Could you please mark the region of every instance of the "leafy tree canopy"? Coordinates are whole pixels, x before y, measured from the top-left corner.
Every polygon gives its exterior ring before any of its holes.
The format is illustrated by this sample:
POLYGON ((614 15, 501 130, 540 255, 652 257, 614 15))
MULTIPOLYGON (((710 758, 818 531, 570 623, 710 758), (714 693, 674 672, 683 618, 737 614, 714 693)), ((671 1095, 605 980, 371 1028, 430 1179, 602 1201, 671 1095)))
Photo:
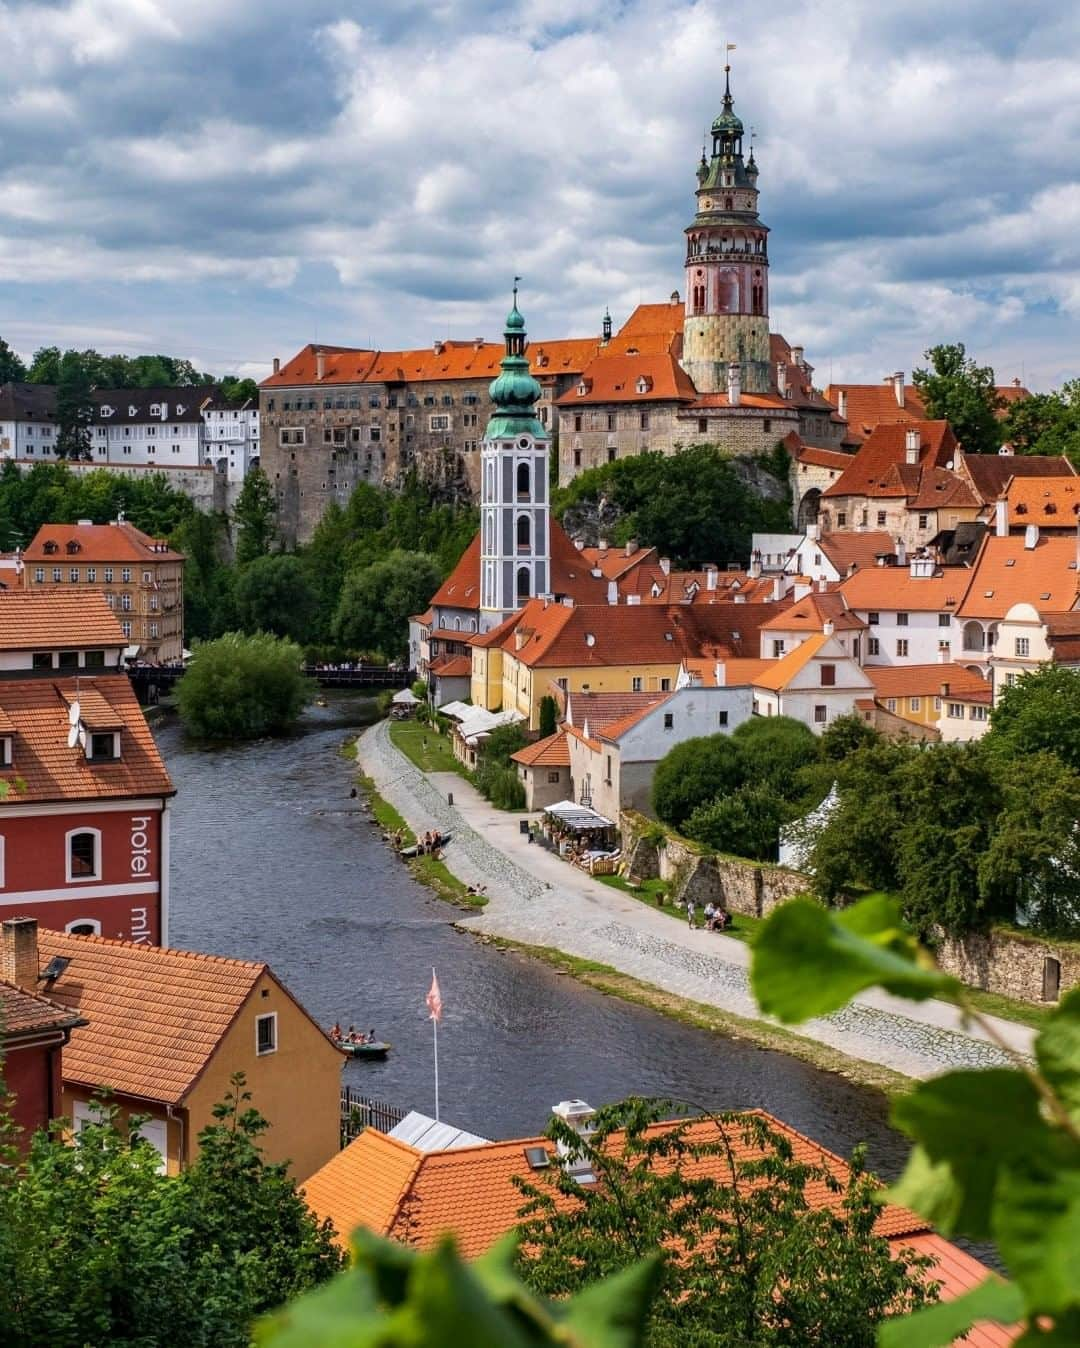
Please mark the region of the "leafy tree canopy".
POLYGON ((699 806, 704 805, 738 788, 744 780, 743 764, 738 747, 728 735, 718 734, 711 736, 692 738, 674 747, 658 764, 653 777, 652 798, 654 810, 659 819, 679 830, 699 806))
POLYGON ((988 366, 979 366, 967 353, 963 343, 937 345, 923 353, 930 366, 914 370, 913 381, 924 401, 929 418, 949 422, 962 448, 969 453, 997 453, 1004 436, 997 416, 999 398, 996 392, 994 370, 988 366))
POLYGON ((353 650, 379 653, 389 659, 405 656, 408 644, 408 617, 426 608, 442 577, 438 564, 430 555, 395 549, 379 561, 357 567, 347 573, 341 592, 334 623, 334 635, 340 644, 353 650))
MULTIPOLYGON (((748 556, 753 531, 787 531, 790 527, 790 503, 787 495, 781 500, 765 500, 751 488, 731 461, 710 445, 693 445, 671 456, 656 452, 643 453, 586 471, 553 496, 553 505, 560 520, 571 506, 608 500, 621 514, 614 541, 621 544, 632 538, 648 541, 680 567, 699 567, 711 561, 723 566, 729 559, 748 556)), ((765 466, 778 470, 778 459, 765 466)), ((782 481, 786 493, 786 469, 782 481)))
POLYGON ((311 634, 316 597, 308 579, 307 571, 299 557, 279 554, 259 557, 240 569, 236 577, 233 593, 236 618, 243 630, 249 633, 265 631, 303 643, 311 634))
POLYGON ((0 338, 0 384, 25 381, 27 373, 25 364, 4 339, 0 338))
POLYGON ((41 347, 34 353, 27 379, 33 383, 58 384, 65 360, 70 367, 76 367, 91 388, 144 388, 203 385, 216 383, 214 376, 197 370, 189 360, 162 355, 104 355, 92 349, 63 351, 57 346, 41 347))
POLYGON ((198 645, 188 668, 176 686, 177 707, 186 730, 201 738, 213 740, 248 739, 283 733, 293 725, 311 696, 312 686, 302 673, 303 653, 296 643, 265 633, 246 635, 234 632, 198 645))
POLYGON ((54 448, 55 455, 62 459, 91 460, 91 432, 95 411, 88 374, 74 353, 68 352, 60 360, 57 383, 56 403, 57 436, 54 448))
POLYGON ((246 475, 234 507, 232 518, 236 533, 235 554, 238 565, 243 565, 269 553, 275 537, 276 525, 276 505, 272 487, 262 468, 252 468, 246 475))
POLYGON ((1064 383, 1060 390, 1034 394, 1010 404, 1003 424, 1004 439, 1019 453, 1043 455, 1066 455, 1075 465, 1080 463, 1080 380, 1075 379, 1064 383))
POLYGON ((990 730, 983 742, 986 749, 998 756, 1020 756, 1046 750, 1054 753, 1073 769, 1080 770, 1080 672, 1053 663, 1022 676, 1014 685, 1003 687, 991 713, 990 730))

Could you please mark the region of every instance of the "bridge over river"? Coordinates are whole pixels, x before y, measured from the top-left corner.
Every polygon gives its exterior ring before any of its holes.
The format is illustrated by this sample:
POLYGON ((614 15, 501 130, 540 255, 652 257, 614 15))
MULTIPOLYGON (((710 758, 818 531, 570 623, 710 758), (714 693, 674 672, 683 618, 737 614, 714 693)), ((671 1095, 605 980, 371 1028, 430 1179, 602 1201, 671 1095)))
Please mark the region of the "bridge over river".
MULTIPOLYGON (((303 673, 324 688, 354 690, 402 689, 410 686, 414 678, 413 672, 371 664, 361 664, 348 668, 337 668, 320 665, 304 665, 303 673)), ((127 667, 128 674, 139 698, 144 702, 153 702, 164 692, 169 692, 184 673, 184 667, 177 665, 162 666, 134 664, 127 667)))

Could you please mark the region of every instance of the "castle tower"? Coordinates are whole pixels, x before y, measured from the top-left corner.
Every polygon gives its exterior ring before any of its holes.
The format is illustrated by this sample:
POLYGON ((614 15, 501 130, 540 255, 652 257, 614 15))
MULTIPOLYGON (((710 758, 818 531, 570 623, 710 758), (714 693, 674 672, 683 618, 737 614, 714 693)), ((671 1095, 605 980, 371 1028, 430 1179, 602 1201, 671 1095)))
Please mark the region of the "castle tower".
POLYGON ((744 163, 742 149, 744 126, 734 112, 730 86, 730 66, 725 66, 725 91, 722 112, 713 123, 711 157, 707 158, 704 146, 697 174, 697 214, 687 230, 686 295, 682 365, 700 393, 728 391, 729 366, 736 363, 742 392, 767 393, 770 387, 767 228, 758 217, 757 167, 752 150, 744 163))
POLYGON ((505 325, 505 354, 501 362, 501 371, 488 390, 495 405, 481 445, 481 631, 490 630, 531 598, 550 592, 549 491, 549 435, 536 416, 535 405, 543 390, 529 372, 524 319, 517 307, 517 287, 515 282, 513 305, 505 325))

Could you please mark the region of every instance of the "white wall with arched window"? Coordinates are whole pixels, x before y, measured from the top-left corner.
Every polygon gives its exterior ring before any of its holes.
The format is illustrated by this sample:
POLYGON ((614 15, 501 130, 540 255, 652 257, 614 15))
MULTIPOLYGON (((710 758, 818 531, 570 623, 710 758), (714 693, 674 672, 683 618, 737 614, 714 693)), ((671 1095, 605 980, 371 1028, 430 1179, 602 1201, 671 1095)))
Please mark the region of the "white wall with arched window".
POLYGON ((516 542, 518 549, 531 547, 532 531, 532 524, 529 514, 523 514, 518 515, 515 528, 516 536, 516 542))
POLYGON ((80 935, 101 935, 101 923, 98 919, 80 918, 66 924, 64 929, 66 933, 80 935))
POLYGON ((521 461, 516 465, 516 493, 519 499, 523 497, 528 498, 531 493, 531 472, 529 463, 521 461))
POLYGON ((65 836, 65 859, 66 879, 68 883, 78 883, 100 879, 102 871, 101 864, 101 830, 84 826, 67 832, 65 836))

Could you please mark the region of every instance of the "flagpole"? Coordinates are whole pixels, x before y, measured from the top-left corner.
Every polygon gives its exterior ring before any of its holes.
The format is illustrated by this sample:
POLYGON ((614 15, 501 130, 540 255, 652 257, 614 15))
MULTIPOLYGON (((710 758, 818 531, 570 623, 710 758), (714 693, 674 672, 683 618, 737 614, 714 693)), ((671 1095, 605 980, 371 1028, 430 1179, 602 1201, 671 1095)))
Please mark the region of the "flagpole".
MULTIPOLYGON (((439 1097, 438 1041, 438 1017, 433 1014, 432 1019, 433 1029, 434 1061, 435 1103, 435 1119, 438 1123, 440 1114, 439 1097)), ((432 970, 433 984, 435 979, 435 970, 433 966, 432 970)))

